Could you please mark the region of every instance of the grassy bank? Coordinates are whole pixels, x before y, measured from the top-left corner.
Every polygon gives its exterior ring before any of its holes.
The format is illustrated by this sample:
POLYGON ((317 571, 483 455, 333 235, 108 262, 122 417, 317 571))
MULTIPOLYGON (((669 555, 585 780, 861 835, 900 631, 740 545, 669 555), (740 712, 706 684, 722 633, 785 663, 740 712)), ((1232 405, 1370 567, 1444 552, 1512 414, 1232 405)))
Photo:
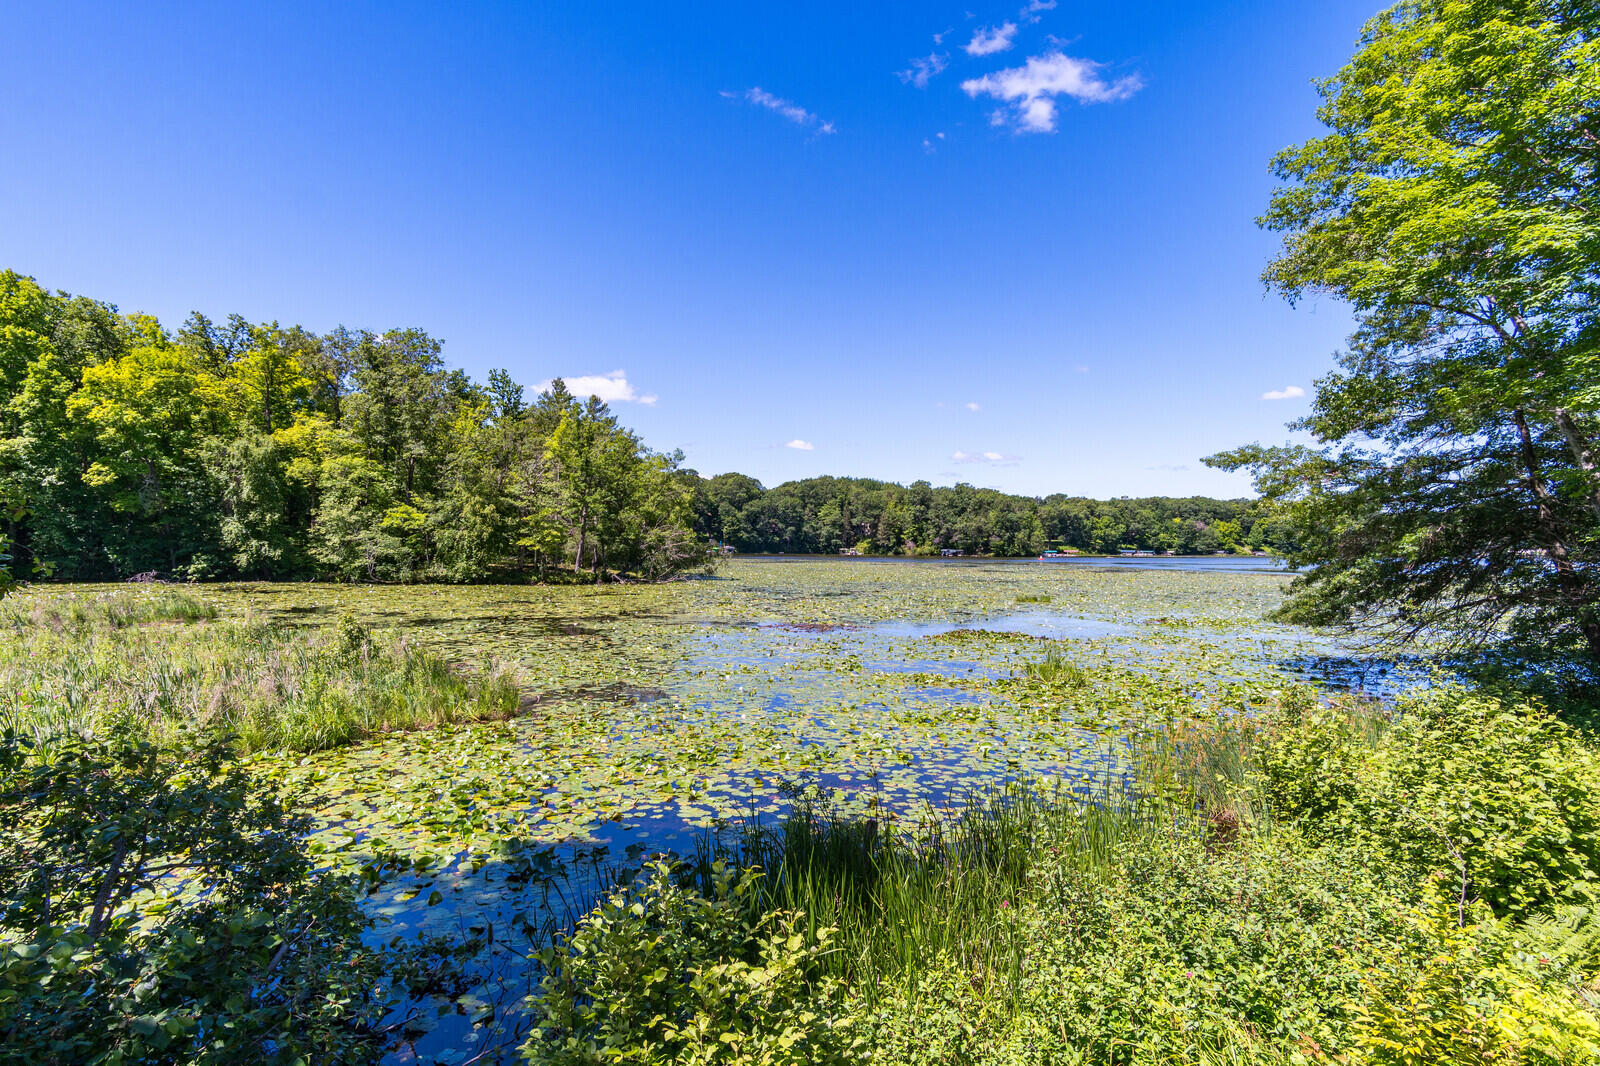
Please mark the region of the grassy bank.
POLYGON ((748 846, 744 873, 718 861, 673 874, 663 868, 589 915, 564 950, 550 954, 542 1032, 525 1049, 536 1062, 611 1062, 607 1048, 629 1047, 634 1062, 1121 1063, 1584 1063, 1600 1058, 1600 923, 1592 917, 1600 870, 1600 761, 1591 742, 1535 706, 1486 693, 1434 692, 1391 709, 1354 700, 1325 705, 1293 693, 1264 714, 1193 721, 1142 744, 1139 792, 1120 797, 999 793, 922 839, 892 837, 874 824, 808 811, 748 846))
POLYGON ((346 616, 328 627, 291 627, 250 617, 224 618, 208 603, 187 590, 157 586, 108 592, 24 594, 7 598, 0 609, 0 727, 43 738, 62 728, 99 735, 129 733, 166 745, 183 745, 186 737, 206 730, 232 733, 243 751, 282 749, 305 752, 340 746, 380 733, 510 717, 517 709, 520 695, 512 672, 493 663, 476 670, 463 669, 401 637, 371 631, 346 616))

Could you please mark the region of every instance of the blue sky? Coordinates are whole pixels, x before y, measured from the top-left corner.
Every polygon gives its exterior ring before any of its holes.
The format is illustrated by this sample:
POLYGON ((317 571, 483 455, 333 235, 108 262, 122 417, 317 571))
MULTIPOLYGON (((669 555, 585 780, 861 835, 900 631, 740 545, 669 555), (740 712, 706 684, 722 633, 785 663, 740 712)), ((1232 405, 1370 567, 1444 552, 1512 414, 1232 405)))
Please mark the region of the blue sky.
POLYGON ((525 382, 590 376, 653 447, 679 448, 702 474, 739 470, 770 484, 819 473, 970 483, 1035 494, 1243 494, 1245 479, 1202 468, 1197 457, 1248 440, 1280 441, 1307 401, 1295 394, 1327 370, 1351 320, 1329 299, 1289 308, 1258 281, 1277 240, 1253 226, 1271 190, 1270 155, 1317 132, 1313 80, 1339 68, 1376 2, 1036 4, 524 4, 8 5, 0 48, 0 265, 179 324, 190 309, 325 328, 420 326, 445 340, 447 360, 479 376, 500 365, 525 382))

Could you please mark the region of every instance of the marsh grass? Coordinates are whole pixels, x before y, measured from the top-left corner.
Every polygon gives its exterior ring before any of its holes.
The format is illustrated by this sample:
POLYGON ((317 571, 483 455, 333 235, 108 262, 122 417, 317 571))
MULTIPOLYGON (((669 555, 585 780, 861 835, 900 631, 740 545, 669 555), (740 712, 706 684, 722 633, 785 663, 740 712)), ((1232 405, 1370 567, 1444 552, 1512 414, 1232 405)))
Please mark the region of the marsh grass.
POLYGON ((1052 600, 1051 595, 1034 593, 1035 594, 1021 594, 1017 596, 1015 602, 1019 604, 1049 604, 1052 600))
POLYGON ((1042 863, 1055 872, 1067 867, 1089 877, 1113 867, 1124 848, 1170 826, 1170 813, 1130 792, 1108 786, 1092 791, 1017 781, 970 797, 966 803, 906 828, 839 813, 826 798, 802 803, 778 826, 745 825, 733 846, 708 837, 683 875, 704 891, 719 861, 759 870, 760 890, 751 896, 752 907, 800 913, 806 937, 815 942, 831 929, 825 970, 870 1005, 884 995, 913 992, 919 975, 937 960, 955 961, 990 995, 1003 1000, 1018 988, 1027 947, 1015 919, 1022 900, 1037 892, 1042 863))
POLYGON ((14 638, 42 629, 57 634, 81 634, 95 629, 110 630, 167 622, 193 622, 211 620, 219 614, 216 607, 186 590, 162 586, 147 586, 128 590, 19 595, 0 602, 0 631, 9 631, 14 638))
POLYGON ((1045 658, 1027 663, 1024 669, 1024 676, 1028 679, 1066 688, 1079 688, 1089 685, 1093 675, 1091 671, 1077 664, 1061 649, 1053 646, 1048 649, 1045 658))
POLYGON ((0 631, 10 631, 0 654, 0 724, 45 741, 60 729, 92 733, 131 732, 162 743, 180 744, 197 731, 215 729, 234 734, 242 751, 277 749, 307 752, 342 746, 374 734, 512 717, 521 697, 516 676, 495 662, 475 672, 463 669, 406 639, 372 633, 352 621, 327 629, 291 628, 254 619, 223 620, 204 602, 178 590, 132 591, 19 599, 5 604, 0 631))

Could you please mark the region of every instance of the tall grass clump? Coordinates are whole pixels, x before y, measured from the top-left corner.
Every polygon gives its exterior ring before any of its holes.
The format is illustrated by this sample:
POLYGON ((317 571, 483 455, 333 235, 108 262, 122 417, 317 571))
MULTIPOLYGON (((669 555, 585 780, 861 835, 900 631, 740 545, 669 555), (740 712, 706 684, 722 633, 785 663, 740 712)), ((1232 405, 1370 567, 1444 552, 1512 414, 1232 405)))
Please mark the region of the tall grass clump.
POLYGON ((131 733, 162 744, 183 744, 202 731, 232 732, 243 751, 278 749, 306 752, 336 747, 379 733, 508 718, 516 712, 521 696, 511 670, 493 662, 477 670, 463 669, 404 637, 372 633, 350 618, 328 628, 297 628, 251 619, 219 619, 201 602, 182 592, 134 590, 102 594, 41 597, 39 602, 6 603, 0 625, 14 635, 0 647, 0 723, 43 742, 62 729, 92 735, 131 733), (179 624, 144 625, 148 620, 179 624))
POLYGON ((16 637, 43 630, 56 634, 79 635, 95 629, 114 630, 135 626, 171 622, 187 623, 214 619, 218 613, 216 607, 187 590, 156 585, 124 590, 19 594, 0 601, 0 629, 16 637))
POLYGON ((1120 845, 1150 828, 1149 813, 1134 797, 1107 792, 1095 800, 1062 789, 1015 784, 973 797, 965 806, 910 827, 839 815, 825 803, 802 804, 776 830, 752 829, 743 841, 742 860, 763 870, 763 893, 768 906, 802 913, 807 931, 834 930, 826 969, 870 1000, 889 987, 905 984, 935 958, 959 959, 972 978, 999 996, 1015 986, 1023 952, 1010 917, 1031 888, 1043 855, 1090 872, 1110 862, 1120 845))

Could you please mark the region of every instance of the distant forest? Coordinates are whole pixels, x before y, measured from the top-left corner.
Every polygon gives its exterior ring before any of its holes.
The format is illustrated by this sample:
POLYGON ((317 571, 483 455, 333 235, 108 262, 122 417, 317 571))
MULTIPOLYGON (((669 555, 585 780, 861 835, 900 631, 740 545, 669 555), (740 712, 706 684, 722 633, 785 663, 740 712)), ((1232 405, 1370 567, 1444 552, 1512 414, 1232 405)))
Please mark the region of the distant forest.
POLYGON ((687 470, 684 475, 694 487, 695 531, 742 552, 835 554, 848 548, 879 555, 937 555, 946 548, 972 554, 1018 557, 1060 547, 1105 554, 1128 549, 1188 554, 1249 550, 1281 551, 1291 546, 1293 534, 1284 520, 1256 501, 1158 497, 1097 500, 1057 494, 1042 498, 1018 496, 964 484, 937 488, 922 480, 907 486, 868 479, 820 477, 786 483, 770 489, 742 474, 723 474, 705 480, 687 470))
POLYGON ((745 552, 935 554, 944 549, 1004 556, 1030 555, 1050 547, 1205 552, 1284 546, 1287 529, 1255 503, 1194 498, 1097 501, 1056 496, 1036 500, 968 486, 897 485, 862 479, 817 478, 766 489, 749 477, 731 473, 706 479, 681 467, 681 455, 652 451, 598 399, 572 396, 558 379, 533 398, 503 370, 481 383, 443 365, 441 341, 418 329, 312 331, 231 317, 221 324, 196 313, 174 331, 150 316, 120 314, 112 304, 44 289, 28 276, 0 271, 0 500, 5 551, 18 577, 101 581, 148 573, 179 579, 268 578, 454 582, 626 574, 653 580, 701 566, 717 543, 745 552))

